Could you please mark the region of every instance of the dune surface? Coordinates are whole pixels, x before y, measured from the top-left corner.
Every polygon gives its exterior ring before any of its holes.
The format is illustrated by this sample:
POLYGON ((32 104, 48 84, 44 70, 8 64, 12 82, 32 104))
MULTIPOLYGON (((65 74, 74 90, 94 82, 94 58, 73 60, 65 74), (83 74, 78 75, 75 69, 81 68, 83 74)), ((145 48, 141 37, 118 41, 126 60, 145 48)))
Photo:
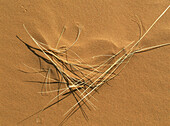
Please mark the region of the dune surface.
MULTIPOLYGON (((44 96, 37 92, 41 92, 41 85, 29 82, 27 81, 42 81, 43 77, 39 74, 21 72, 21 70, 30 72, 34 72, 32 68, 40 69, 39 60, 21 41, 17 39, 16 35, 31 46, 36 47, 36 45, 28 35, 23 26, 24 24, 32 36, 38 40, 48 45, 52 48, 55 48, 64 26, 65 30, 60 40, 58 47, 70 47, 78 35, 79 27, 81 31, 78 41, 70 48, 73 50, 87 63, 92 65, 97 64, 107 59, 107 56, 94 57, 101 55, 113 55, 133 41, 139 40, 141 30, 137 22, 141 20, 142 32, 144 33, 158 17, 169 5, 169 0, 144 0, 140 1, 136 0, 99 0, 95 1, 75 0, 31 0, 27 1, 15 0, 0 0, 0 36, 1 40, 0 45, 0 87, 1 91, 0 98, 0 126, 13 126, 24 119, 41 109, 53 98, 53 95, 44 96)), ((80 110, 74 113, 63 125, 76 126, 140 126, 169 126, 169 99, 170 69, 169 65, 170 61, 170 46, 163 47, 140 53, 135 54, 122 72, 113 79, 108 82, 109 85, 105 84, 102 87, 94 96, 96 100, 89 99, 98 109, 89 111, 85 106, 84 109, 89 119, 88 123, 84 118, 80 110)), ((64 118, 63 114, 75 104, 75 99, 71 97, 53 106, 40 114, 35 115, 17 125, 26 126, 54 126, 59 125, 64 118)), ((161 18, 141 41, 139 45, 140 48, 145 48, 166 43, 170 43, 170 8, 161 18)), ((44 69, 50 66, 42 62, 44 69)), ((76 56, 73 54, 73 61, 76 56)), ((56 76, 55 73, 50 76, 56 76)))

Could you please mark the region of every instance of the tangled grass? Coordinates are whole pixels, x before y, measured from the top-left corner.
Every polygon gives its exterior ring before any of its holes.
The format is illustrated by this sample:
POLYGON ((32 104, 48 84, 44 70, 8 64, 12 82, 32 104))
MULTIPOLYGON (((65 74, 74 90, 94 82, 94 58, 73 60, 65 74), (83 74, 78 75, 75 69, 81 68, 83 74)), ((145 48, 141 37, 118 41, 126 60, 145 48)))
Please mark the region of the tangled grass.
MULTIPOLYGON (((21 41, 36 55, 47 63, 53 66, 57 75, 55 78, 50 78, 51 68, 43 72, 47 72, 45 76, 40 73, 44 70, 38 71, 34 71, 41 74, 44 78, 44 82, 42 82, 42 88, 40 93, 42 94, 57 93, 57 95, 53 98, 39 111, 25 119, 21 121, 21 122, 29 118, 34 115, 44 111, 54 105, 71 95, 75 98, 76 103, 64 114, 66 118, 59 124, 61 125, 73 114, 79 109, 80 109, 85 119, 88 120, 88 117, 83 109, 83 105, 90 109, 89 104, 94 110, 96 107, 90 100, 90 98, 94 98, 93 95, 97 92, 99 88, 110 80, 114 78, 124 69, 131 59, 136 53, 140 53, 157 48, 170 45, 170 43, 167 43, 146 48, 139 48, 138 46, 141 41, 148 33, 157 22, 166 12, 170 6, 168 6, 165 10, 153 23, 144 34, 142 28, 140 20, 138 18, 138 24, 140 28, 140 38, 136 41, 131 42, 131 43, 113 55, 107 56, 109 55, 101 55, 109 57, 109 58, 101 63, 96 65, 92 65, 85 63, 81 63, 81 61, 86 62, 71 49, 78 40, 81 33, 81 28, 78 29, 78 33, 76 39, 70 47, 58 48, 59 43, 62 36, 66 28, 64 27, 61 33, 55 48, 53 48, 37 40, 28 32, 27 28, 23 25, 26 31, 37 47, 32 47, 22 40, 17 36, 17 38, 21 41), (67 54, 69 52, 73 53, 78 59, 79 63, 68 60, 73 56, 67 54), (57 89, 52 89, 50 85, 57 85, 57 89), (39 54, 40 52, 43 56, 39 54)), ((100 57, 99 55, 95 57, 100 57)))

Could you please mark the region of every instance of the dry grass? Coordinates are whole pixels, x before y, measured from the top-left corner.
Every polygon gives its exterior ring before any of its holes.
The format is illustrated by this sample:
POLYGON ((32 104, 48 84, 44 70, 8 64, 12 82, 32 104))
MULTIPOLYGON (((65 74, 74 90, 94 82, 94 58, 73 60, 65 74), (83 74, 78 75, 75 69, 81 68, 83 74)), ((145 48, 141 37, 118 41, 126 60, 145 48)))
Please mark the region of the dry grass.
MULTIPOLYGON (((140 38, 136 41, 131 42, 131 43, 121 50, 114 55, 105 55, 95 56, 94 58, 102 56, 108 57, 108 59, 101 64, 97 65, 82 64, 83 59, 80 58, 71 48, 78 40, 81 33, 81 28, 78 29, 78 33, 76 39, 70 47, 66 48, 58 48, 59 43, 62 36, 67 28, 64 27, 61 33, 55 48, 52 48, 45 44, 36 40, 28 31, 24 25, 25 30, 37 46, 37 48, 33 47, 29 45, 24 42, 29 49, 38 51, 44 55, 43 60, 52 65, 55 69, 57 74, 57 78, 50 78, 51 68, 47 69, 45 77, 40 71, 34 70, 34 72, 39 72, 44 78, 42 89, 39 93, 44 94, 54 93, 58 92, 58 94, 46 104, 46 106, 35 114, 42 112, 47 109, 64 99, 71 94, 75 98, 76 102, 65 114, 65 118, 61 124, 61 125, 75 112, 79 109, 81 109, 82 113, 86 120, 88 120, 88 117, 83 109, 82 105, 86 105, 89 109, 88 104, 94 109, 97 107, 90 101, 90 98, 94 98, 93 95, 101 86, 117 76, 125 67, 129 62, 132 57, 137 53, 141 53, 142 52, 147 51, 161 47, 170 45, 170 43, 163 44, 150 47, 146 48, 139 49, 138 45, 141 41, 148 33, 157 22, 166 12, 170 6, 168 6, 165 10, 153 23, 143 35, 142 24, 137 16, 138 21, 138 25, 140 28, 140 38), (68 59, 73 56, 67 55, 69 51, 75 55, 76 55, 78 59, 76 59, 79 63, 74 62, 68 59), (57 89, 52 89, 51 84, 57 84, 57 89), (54 100, 58 99, 57 102, 54 100)), ((37 53, 36 55, 40 57, 37 53)), ((30 118, 32 115, 26 119, 30 118)))

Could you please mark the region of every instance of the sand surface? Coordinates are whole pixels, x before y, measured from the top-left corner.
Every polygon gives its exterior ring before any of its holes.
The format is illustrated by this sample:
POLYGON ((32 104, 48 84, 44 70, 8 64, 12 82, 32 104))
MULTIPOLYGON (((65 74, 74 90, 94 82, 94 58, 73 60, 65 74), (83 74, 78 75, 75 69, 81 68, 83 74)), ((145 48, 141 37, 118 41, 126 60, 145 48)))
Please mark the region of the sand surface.
MULTIPOLYGON (((36 39, 54 47, 64 26, 67 28, 59 44, 69 46, 75 40, 78 31, 77 27, 81 27, 82 31, 79 40, 72 49, 83 59, 89 63, 97 63, 99 59, 92 61, 91 57, 98 55, 111 55, 124 47, 132 41, 139 39, 139 27, 134 21, 137 15, 141 21, 145 32, 161 13, 170 5, 168 0, 116 0, 98 0, 94 1, 76 0, 31 0, 27 1, 17 0, 0 0, 0 36, 1 40, 0 45, 0 87, 1 91, 0 96, 0 126, 14 126, 20 121, 37 111, 50 101, 51 96, 42 96, 36 92, 41 90, 41 85, 25 81, 44 79, 38 74, 26 74, 18 70, 33 71, 23 64, 39 69, 39 62, 37 57, 22 43, 16 37, 17 34, 23 40, 33 46, 36 46, 23 28, 23 23, 36 39)), ((97 109, 90 111, 84 108, 89 118, 88 123, 83 117, 80 110, 75 113, 65 124, 67 126, 130 126, 166 126, 170 125, 168 122, 169 111, 169 97, 170 69, 169 65, 170 59, 170 46, 166 46, 161 48, 134 55, 127 67, 114 79, 109 82, 110 86, 105 85, 99 90, 99 94, 93 96, 99 101, 91 100, 97 107, 97 109)), ((40 116, 36 115, 21 123, 20 126, 57 126, 64 118, 63 114, 70 108, 70 105, 74 105, 73 99, 69 98, 45 111, 40 116)), ((141 42, 141 47, 148 47, 170 42, 170 8, 167 12, 157 23, 141 42)), ((44 63, 44 67, 47 67, 44 63)))

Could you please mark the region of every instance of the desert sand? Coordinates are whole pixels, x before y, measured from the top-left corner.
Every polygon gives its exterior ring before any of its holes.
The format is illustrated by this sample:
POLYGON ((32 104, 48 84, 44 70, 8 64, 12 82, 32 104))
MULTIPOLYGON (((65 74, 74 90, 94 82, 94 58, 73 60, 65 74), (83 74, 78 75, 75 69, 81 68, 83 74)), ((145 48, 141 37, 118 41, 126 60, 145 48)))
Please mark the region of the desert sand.
MULTIPOLYGON (((0 47, 0 87, 1 91, 0 96, 0 126, 13 126, 22 120, 28 117, 39 110, 52 99, 52 95, 43 96, 39 93, 41 90, 41 85, 27 81, 42 81, 43 77, 38 74, 21 72, 21 70, 32 72, 34 71, 25 65, 39 70, 39 60, 22 42, 17 39, 16 35, 32 46, 36 46, 24 29, 23 24, 25 25, 32 36, 38 40, 45 43, 51 47, 55 47, 64 26, 66 29, 61 39, 59 44, 67 46, 71 45, 75 40, 78 33, 78 26, 82 29, 77 43, 72 48, 83 60, 90 64, 95 64, 107 58, 108 57, 98 57, 94 59, 92 57, 99 55, 110 55, 114 54, 131 42, 139 39, 140 35, 140 30, 138 24, 134 21, 140 19, 144 33, 164 10, 169 6, 169 0, 133 0, 98 0, 94 1, 76 0, 31 0, 27 1, 15 0, 0 0, 0 36, 1 40, 0 47)), ((126 67, 118 76, 108 82, 110 85, 104 84, 94 96, 96 100, 89 99, 98 109, 89 111, 85 106, 84 109, 89 118, 88 123, 84 118, 80 110, 73 114, 63 125, 69 126, 126 126, 169 126, 169 99, 170 69, 169 65, 170 59, 170 46, 163 47, 140 53, 134 55, 126 67)), ((71 97, 62 101, 41 113, 33 116, 17 125, 26 126, 57 126, 64 118, 64 114, 69 108, 75 104, 75 99, 71 97)), ((145 48, 170 42, 170 8, 154 26, 144 38, 140 41, 140 47, 145 48)), ((49 67, 45 63, 41 65, 47 69, 49 67)))

